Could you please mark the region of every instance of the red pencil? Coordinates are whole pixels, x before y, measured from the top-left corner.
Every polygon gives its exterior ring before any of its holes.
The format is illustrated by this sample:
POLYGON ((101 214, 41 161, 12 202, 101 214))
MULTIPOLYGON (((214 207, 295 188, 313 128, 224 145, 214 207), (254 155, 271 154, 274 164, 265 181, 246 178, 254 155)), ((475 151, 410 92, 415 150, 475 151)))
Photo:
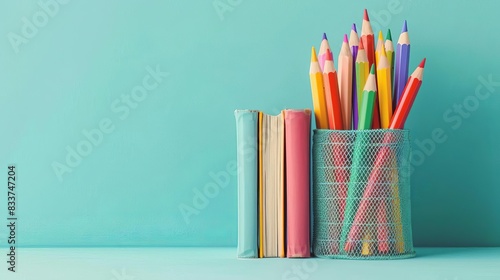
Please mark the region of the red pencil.
POLYGON ((339 91, 338 79, 336 70, 334 65, 331 51, 328 49, 326 52, 326 56, 324 66, 323 74, 323 78, 327 111, 329 125, 329 129, 338 130, 343 130, 342 114, 339 91))
MULTIPOLYGON (((364 15, 362 25, 361 37, 360 39, 365 49, 366 53, 369 63, 369 69, 376 62, 375 55, 375 49, 374 36, 367 10, 368 9, 364 9, 364 15)), ((373 113, 372 124, 372 129, 378 129, 381 127, 380 122, 378 97, 375 95, 375 101, 373 113)))
POLYGON ((374 36, 367 10, 365 8, 364 12, 364 16, 362 24, 361 38, 360 38, 363 43, 368 59, 370 68, 375 62, 375 51, 374 36))
MULTIPOLYGON (((332 232, 330 233, 329 238, 334 241, 332 244, 332 249, 334 253, 337 253, 339 249, 337 239, 338 241, 341 229, 343 213, 345 206, 345 200, 347 192, 347 184, 349 177, 349 171, 343 167, 348 166, 347 152, 345 150, 346 144, 339 144, 346 141, 342 135, 338 135, 338 133, 331 134, 331 142, 336 143, 332 148, 332 153, 339 156, 334 156, 334 176, 337 187, 332 186, 336 192, 336 196, 340 198, 335 206, 338 212, 332 216, 338 218, 337 225, 333 226, 332 232)), ((331 52, 329 49, 326 53, 326 57, 324 66, 323 77, 327 110, 329 125, 329 129, 338 130, 343 130, 342 108, 338 80, 331 52)))
POLYGON ((422 83, 424 68, 426 60, 425 57, 416 69, 411 75, 403 91, 400 103, 398 104, 394 113, 391 120, 390 129, 404 129, 404 124, 407 118, 420 87, 422 83))
MULTIPOLYGON (((381 196, 382 192, 380 188, 384 181, 383 174, 385 171, 382 169, 387 166, 391 166, 392 159, 395 155, 393 150, 388 146, 382 146, 377 155, 374 164, 375 167, 370 174, 366 187, 354 219, 353 225, 358 225, 366 223, 368 215, 371 211, 376 211, 378 204, 372 198, 381 196)), ((424 68, 426 59, 424 58, 420 64, 410 77, 408 82, 403 91, 401 101, 398 105, 391 121, 390 129, 403 129, 406 119, 414 101, 422 82, 424 68)), ((352 226, 348 236, 349 240, 361 240, 361 233, 356 226, 352 226)), ((388 133, 383 140, 384 144, 394 142, 394 134, 388 133)), ((382 224, 386 223, 383 217, 379 216, 378 222, 382 224)), ((382 250, 385 251, 387 245, 382 242, 382 250)), ((380 231, 382 237, 386 237, 386 232, 380 231)), ((383 208, 380 212, 385 212, 383 208)))

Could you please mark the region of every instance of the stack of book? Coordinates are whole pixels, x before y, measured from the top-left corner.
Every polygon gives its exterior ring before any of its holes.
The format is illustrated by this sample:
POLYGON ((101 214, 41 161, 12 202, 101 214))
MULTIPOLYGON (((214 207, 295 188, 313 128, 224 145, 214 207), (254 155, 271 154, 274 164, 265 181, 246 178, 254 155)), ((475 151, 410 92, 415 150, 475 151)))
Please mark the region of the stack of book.
POLYGON ((235 110, 237 134, 238 196, 238 246, 237 253, 239 258, 292 257, 310 257, 310 251, 310 147, 311 111, 307 109, 301 110, 294 110, 288 109, 275 116, 269 115, 256 110, 235 110))

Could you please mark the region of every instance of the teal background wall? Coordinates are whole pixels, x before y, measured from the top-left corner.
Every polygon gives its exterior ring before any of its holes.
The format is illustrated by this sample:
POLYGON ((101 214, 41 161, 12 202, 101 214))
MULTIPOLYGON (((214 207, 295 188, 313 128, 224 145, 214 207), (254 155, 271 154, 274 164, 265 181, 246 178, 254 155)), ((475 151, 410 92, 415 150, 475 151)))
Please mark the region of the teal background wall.
MULTIPOLYGON (((8 164, 16 164, 18 171, 18 242, 23 246, 235 246, 237 237, 234 108, 253 108, 275 113, 284 108, 312 108, 308 76, 310 46, 318 47, 323 32, 327 32, 336 57, 343 37, 354 20, 360 29, 363 8, 368 8, 375 30, 391 28, 396 42, 403 20, 407 18, 412 44, 411 69, 427 56, 424 82, 407 123, 413 140, 412 209, 415 245, 420 246, 500 246, 500 181, 498 175, 500 148, 500 75, 499 62, 500 37, 495 35, 499 1, 465 1, 397 0, 333 2, 288 0, 268 1, 229 0, 211 1, 61 1, 48 8, 51 14, 45 21, 37 1, 21 1, 3 1, 0 5, 0 135, 0 181, 4 182, 0 196, 2 224, 6 222, 6 177, 8 164), (42 27, 23 30, 23 18, 42 27), (206 189, 210 197, 199 195, 206 189), (84 154, 80 159, 73 152, 84 154)), ((6 245, 6 226, 0 226, 1 244, 6 245)))

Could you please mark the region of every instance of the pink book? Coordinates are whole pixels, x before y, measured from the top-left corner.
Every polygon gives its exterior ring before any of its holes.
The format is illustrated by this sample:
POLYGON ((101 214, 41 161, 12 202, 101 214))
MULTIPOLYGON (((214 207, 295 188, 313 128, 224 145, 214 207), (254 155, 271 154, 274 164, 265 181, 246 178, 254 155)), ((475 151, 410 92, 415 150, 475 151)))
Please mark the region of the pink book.
POLYGON ((284 110, 285 124, 286 184, 286 205, 287 253, 288 258, 310 257, 310 151, 310 133, 311 111, 307 109, 305 110, 284 110))

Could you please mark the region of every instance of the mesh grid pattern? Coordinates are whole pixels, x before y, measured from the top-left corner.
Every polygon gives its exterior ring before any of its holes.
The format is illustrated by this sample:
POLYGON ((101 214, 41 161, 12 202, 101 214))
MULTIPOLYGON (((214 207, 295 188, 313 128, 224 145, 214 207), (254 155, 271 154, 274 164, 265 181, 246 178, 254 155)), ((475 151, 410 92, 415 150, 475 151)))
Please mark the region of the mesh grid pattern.
POLYGON ((315 255, 321 257, 355 259, 392 259, 413 257, 415 255, 412 241, 410 193, 410 150, 409 134, 407 130, 371 130, 349 131, 315 130, 313 138, 313 251, 315 255))

